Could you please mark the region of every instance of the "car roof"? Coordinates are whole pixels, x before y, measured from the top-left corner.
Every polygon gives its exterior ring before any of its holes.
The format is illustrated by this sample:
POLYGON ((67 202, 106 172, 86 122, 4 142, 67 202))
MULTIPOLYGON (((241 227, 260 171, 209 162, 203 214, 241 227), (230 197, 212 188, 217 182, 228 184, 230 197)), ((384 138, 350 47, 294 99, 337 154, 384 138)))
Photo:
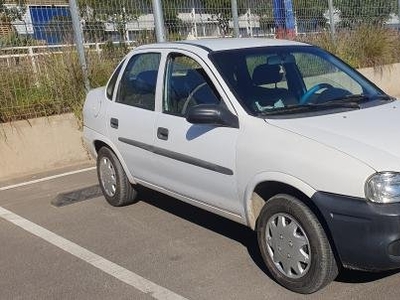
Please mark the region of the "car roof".
POLYGON ((293 41, 277 39, 255 38, 206 38, 208 39, 188 40, 173 42, 166 42, 141 46, 137 48, 178 48, 187 49, 200 48, 205 50, 208 52, 218 51, 239 49, 248 48, 265 47, 278 46, 310 46, 307 44, 293 41))

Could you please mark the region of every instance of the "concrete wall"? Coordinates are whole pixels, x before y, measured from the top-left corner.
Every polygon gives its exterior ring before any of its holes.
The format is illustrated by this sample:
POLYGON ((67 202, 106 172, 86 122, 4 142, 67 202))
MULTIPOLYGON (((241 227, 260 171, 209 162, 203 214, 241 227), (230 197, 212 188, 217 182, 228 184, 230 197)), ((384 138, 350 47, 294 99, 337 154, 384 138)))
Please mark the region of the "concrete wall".
POLYGON ((395 64, 388 66, 383 67, 380 69, 374 70, 374 68, 359 69, 359 71, 365 76, 373 82, 379 87, 387 93, 393 96, 400 96, 400 63, 395 64))
MULTIPOLYGON (((28 121, 21 121, 4 124, 0 124, 0 181, 49 170, 55 168, 68 166, 89 161, 89 157, 82 143, 82 133, 79 129, 76 119, 73 114, 66 114, 64 115, 33 119, 28 121)), ((370 68, 359 71, 389 94, 395 96, 400 96, 400 64, 396 64, 390 67, 384 67, 381 72, 370 68)))
POLYGON ((82 143, 82 133, 79 129, 77 121, 73 114, 64 114, 64 115, 33 119, 28 121, 21 121, 10 123, 0 124, 0 181, 9 179, 25 175, 46 171, 55 168, 67 166, 89 161, 89 157, 82 143))

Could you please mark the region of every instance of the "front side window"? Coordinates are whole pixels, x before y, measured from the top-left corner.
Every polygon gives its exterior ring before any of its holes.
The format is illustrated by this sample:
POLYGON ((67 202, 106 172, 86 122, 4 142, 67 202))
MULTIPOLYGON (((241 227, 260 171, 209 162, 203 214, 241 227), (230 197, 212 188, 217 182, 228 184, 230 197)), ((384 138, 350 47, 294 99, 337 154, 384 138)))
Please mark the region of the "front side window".
POLYGON ((267 115, 312 114, 331 113, 351 109, 360 109, 379 104, 392 100, 357 72, 335 57, 319 48, 308 46, 275 46, 277 47, 254 48, 214 52, 210 56, 241 104, 250 114, 263 116, 267 115))
POLYGON ((164 91, 163 112, 179 116, 184 116, 190 107, 200 104, 220 104, 220 98, 214 86, 205 71, 198 62, 191 58, 181 54, 171 54, 168 59, 164 87, 164 91))
POLYGON ((146 53, 144 54, 138 54, 132 57, 128 63, 121 78, 117 96, 117 102, 132 106, 150 110, 154 110, 155 106, 155 95, 159 65, 161 56, 159 53, 146 53))

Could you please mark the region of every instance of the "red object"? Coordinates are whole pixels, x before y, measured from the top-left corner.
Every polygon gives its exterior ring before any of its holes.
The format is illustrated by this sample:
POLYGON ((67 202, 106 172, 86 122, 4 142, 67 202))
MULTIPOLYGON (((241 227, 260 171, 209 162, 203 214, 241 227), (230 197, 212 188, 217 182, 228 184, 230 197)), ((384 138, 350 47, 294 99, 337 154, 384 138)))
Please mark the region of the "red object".
POLYGON ((292 40, 294 39, 296 35, 295 30, 291 29, 279 28, 277 28, 275 34, 276 32, 276 37, 279 39, 288 39, 292 40))

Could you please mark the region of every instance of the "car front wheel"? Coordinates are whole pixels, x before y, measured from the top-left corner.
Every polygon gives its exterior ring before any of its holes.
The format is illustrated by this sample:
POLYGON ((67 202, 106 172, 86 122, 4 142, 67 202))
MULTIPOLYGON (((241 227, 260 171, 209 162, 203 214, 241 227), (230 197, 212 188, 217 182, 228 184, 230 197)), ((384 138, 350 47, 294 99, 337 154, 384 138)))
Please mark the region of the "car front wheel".
POLYGON ((283 286, 295 292, 305 294, 309 294, 317 291, 335 279, 338 273, 338 269, 335 258, 328 239, 322 226, 313 212, 302 202, 296 198, 288 195, 281 194, 273 197, 266 202, 260 214, 257 224, 257 234, 260 251, 267 266, 275 280, 283 286))
POLYGON ((128 179, 116 155, 107 147, 103 147, 98 151, 97 164, 97 173, 100 186, 104 196, 108 203, 116 207, 128 205, 134 203, 137 193, 128 179))

